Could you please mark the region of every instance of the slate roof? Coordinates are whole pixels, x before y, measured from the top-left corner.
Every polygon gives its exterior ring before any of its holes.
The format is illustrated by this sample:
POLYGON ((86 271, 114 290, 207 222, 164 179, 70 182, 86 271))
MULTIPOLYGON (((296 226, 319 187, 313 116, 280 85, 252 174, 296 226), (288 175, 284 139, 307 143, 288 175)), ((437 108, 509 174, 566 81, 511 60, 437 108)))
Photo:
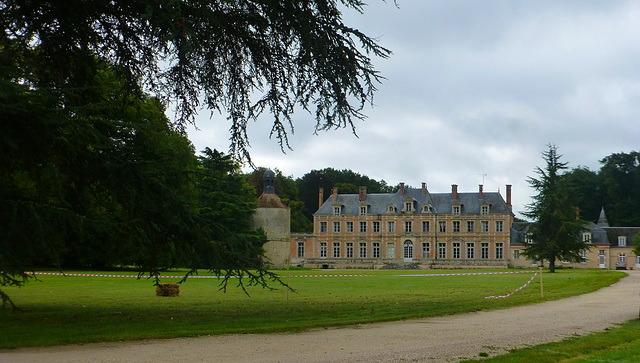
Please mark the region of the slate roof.
MULTIPOLYGON (((367 214, 394 214, 388 212, 388 206, 393 205, 395 209, 395 214, 400 214, 403 209, 405 200, 409 199, 414 202, 414 209, 416 214, 421 213, 424 205, 431 205, 433 213, 444 214, 451 214, 453 204, 459 204, 461 208, 461 214, 479 214, 481 205, 485 203, 490 205, 489 214, 511 214, 511 211, 500 194, 496 192, 483 192, 483 199, 479 199, 479 193, 457 193, 457 200, 451 200, 452 193, 429 193, 427 190, 423 196, 422 189, 405 188, 403 197, 400 192, 392 193, 367 194, 364 202, 368 207, 367 214)), ((334 204, 332 194, 313 215, 333 215, 333 205, 337 204, 342 206, 341 215, 358 215, 360 206, 359 194, 338 194, 334 204)))

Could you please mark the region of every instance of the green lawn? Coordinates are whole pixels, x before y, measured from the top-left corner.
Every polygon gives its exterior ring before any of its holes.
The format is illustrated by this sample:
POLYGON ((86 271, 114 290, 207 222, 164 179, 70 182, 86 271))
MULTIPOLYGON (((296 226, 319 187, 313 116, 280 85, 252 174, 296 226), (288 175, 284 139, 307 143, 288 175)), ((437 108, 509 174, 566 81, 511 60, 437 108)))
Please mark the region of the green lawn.
MULTIPOLYGON (((249 288, 250 298, 231 286, 226 293, 219 292, 216 279, 190 279, 182 285, 178 298, 156 297, 152 281, 129 278, 40 276, 40 282, 31 282, 21 288, 3 288, 23 311, 17 313, 9 309, 0 312, 0 348, 137 339, 236 333, 262 333, 453 314, 473 311, 490 310, 557 299, 589 292, 613 283, 623 276, 622 272, 593 270, 559 270, 556 274, 544 273, 544 300, 540 296, 539 277, 527 287, 508 298, 485 300, 486 296, 507 294, 522 286, 534 274, 515 274, 471 276, 403 277, 392 275, 424 273, 447 273, 447 271, 333 271, 291 271, 291 275, 332 274, 366 274, 368 277, 291 277, 290 283, 297 293, 288 293, 284 288, 272 291, 256 287, 249 288)), ((278 271, 287 282, 287 271, 278 271)), ((174 282, 178 279, 163 279, 163 282, 174 282)))
POLYGON ((470 360, 465 362, 515 363, 519 362, 526 363, 532 362, 541 363, 574 362, 587 362, 591 363, 602 362, 635 363, 640 360, 640 320, 636 319, 603 332, 567 339, 561 342, 550 343, 514 350, 507 354, 488 359, 470 360))

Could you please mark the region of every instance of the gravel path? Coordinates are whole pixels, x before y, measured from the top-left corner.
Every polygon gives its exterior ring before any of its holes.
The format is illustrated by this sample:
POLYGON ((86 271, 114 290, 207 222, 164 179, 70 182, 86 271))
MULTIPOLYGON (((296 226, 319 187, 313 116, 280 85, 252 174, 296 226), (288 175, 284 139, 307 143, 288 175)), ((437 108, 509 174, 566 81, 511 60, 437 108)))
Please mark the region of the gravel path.
POLYGON ((0 352, 0 362, 235 362, 456 362, 462 359, 478 357, 478 353, 501 354, 512 348, 561 340, 566 337, 600 331, 615 324, 639 317, 640 271, 628 271, 629 275, 617 283, 592 293, 556 301, 489 312, 482 312, 398 322, 380 323, 306 332, 262 335, 235 335, 191 338, 61 346, 41 348, 26 348, 0 352))

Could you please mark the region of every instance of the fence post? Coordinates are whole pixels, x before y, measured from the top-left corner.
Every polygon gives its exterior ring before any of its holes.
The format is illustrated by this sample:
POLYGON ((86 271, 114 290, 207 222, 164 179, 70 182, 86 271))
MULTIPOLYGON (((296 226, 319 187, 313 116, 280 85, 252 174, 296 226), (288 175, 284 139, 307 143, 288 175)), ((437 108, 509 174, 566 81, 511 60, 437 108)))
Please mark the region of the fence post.
POLYGON ((542 299, 543 297, 543 285, 542 270, 543 270, 541 266, 539 269, 540 277, 541 296, 542 299))

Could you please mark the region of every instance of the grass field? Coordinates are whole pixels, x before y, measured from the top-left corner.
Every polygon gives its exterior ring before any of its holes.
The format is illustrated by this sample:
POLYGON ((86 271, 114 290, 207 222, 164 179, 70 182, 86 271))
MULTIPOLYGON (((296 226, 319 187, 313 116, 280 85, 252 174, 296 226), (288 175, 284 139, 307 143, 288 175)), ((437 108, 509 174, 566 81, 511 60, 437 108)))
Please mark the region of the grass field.
MULTIPOLYGON (((560 270, 554 274, 544 273, 544 299, 540 297, 540 281, 537 277, 528 287, 507 298, 485 300, 486 296, 508 294, 526 283, 534 273, 469 276, 425 276, 430 273, 458 273, 462 271, 334 271, 278 271, 286 282, 288 272, 292 275, 289 282, 296 292, 292 293, 282 289, 272 291, 256 287, 249 288, 250 298, 239 289, 230 287, 226 294, 218 291, 218 281, 214 279, 190 279, 182 285, 178 298, 157 297, 151 281, 128 278, 53 276, 40 276, 40 282, 31 282, 21 288, 3 288, 23 311, 15 312, 9 309, 0 312, 0 349, 73 343, 236 333, 262 333, 433 316, 502 308, 558 299, 585 293, 613 283, 625 275, 621 272, 593 270, 560 270), (298 275, 330 274, 366 274, 356 277, 294 277, 298 275), (417 273, 426 274, 422 276, 396 276, 417 273)), ((178 280, 164 278, 162 282, 173 282, 178 280)))
POLYGON ((514 350, 507 354, 488 359, 470 360, 466 362, 511 363, 527 363, 531 362, 544 363, 573 362, 593 363, 600 362, 635 363, 640 361, 640 320, 636 319, 623 324, 617 327, 608 329, 604 332, 596 333, 584 336, 567 339, 561 342, 550 343, 514 350))

